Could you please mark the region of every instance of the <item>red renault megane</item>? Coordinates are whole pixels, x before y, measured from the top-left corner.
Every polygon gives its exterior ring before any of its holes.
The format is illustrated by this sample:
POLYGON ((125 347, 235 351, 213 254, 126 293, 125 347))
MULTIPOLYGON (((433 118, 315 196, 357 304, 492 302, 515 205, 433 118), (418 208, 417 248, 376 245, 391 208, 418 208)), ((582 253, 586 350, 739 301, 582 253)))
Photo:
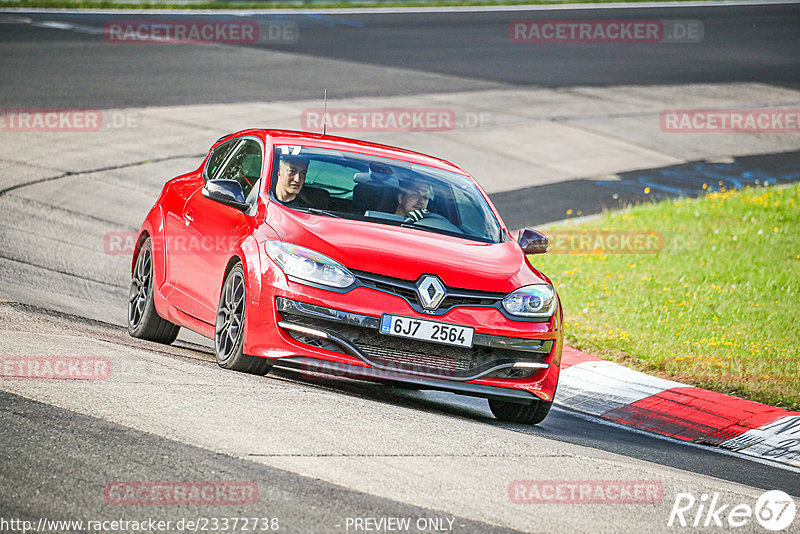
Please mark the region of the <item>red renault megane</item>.
POLYGON ((273 365, 488 398, 491 410, 500 420, 540 423, 551 408, 558 380, 563 340, 561 304, 550 280, 531 265, 525 254, 546 252, 548 240, 536 230, 524 229, 514 239, 484 192, 464 170, 446 161, 402 149, 343 138, 299 132, 252 129, 222 137, 214 145, 199 169, 168 181, 142 225, 133 256, 128 326, 131 336, 166 343, 173 342, 182 326, 213 339, 218 364, 224 368, 264 375, 273 365))

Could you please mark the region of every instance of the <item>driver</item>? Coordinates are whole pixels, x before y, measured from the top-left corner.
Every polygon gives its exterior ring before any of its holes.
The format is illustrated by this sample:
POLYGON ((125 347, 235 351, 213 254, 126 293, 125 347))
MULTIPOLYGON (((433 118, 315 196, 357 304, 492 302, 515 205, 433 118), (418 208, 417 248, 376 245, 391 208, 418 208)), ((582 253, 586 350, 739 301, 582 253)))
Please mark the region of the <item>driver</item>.
POLYGON ((406 182, 400 184, 400 190, 398 194, 398 206, 394 214, 417 221, 423 218, 428 212, 427 207, 429 202, 433 196, 433 188, 431 184, 426 182, 416 181, 418 182, 406 182))
POLYGON ((279 163, 279 167, 275 191, 275 196, 279 202, 287 206, 296 208, 311 207, 310 203, 302 197, 301 192, 304 185, 309 164, 309 159, 297 156, 281 156, 279 163))

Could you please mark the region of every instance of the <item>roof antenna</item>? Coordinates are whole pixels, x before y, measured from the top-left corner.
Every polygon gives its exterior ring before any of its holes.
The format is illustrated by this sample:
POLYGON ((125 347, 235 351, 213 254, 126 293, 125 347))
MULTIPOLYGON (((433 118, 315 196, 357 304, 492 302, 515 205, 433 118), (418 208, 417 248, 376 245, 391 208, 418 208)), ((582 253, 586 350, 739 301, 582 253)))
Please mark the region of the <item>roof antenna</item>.
POLYGON ((323 136, 326 135, 326 130, 327 108, 327 88, 325 88, 324 91, 324 100, 323 121, 323 133, 322 131, 323 136))

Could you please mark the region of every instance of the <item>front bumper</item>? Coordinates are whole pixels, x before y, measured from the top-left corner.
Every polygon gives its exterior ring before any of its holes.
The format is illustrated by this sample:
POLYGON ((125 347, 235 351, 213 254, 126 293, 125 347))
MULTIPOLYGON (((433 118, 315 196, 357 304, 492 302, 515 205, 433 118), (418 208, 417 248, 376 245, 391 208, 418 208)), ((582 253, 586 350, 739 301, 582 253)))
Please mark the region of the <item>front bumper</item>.
MULTIPOLYGON (((423 386, 483 397, 512 398, 552 400, 558 380, 563 340, 560 311, 548 322, 510 321, 496 307, 460 302, 441 317, 418 314, 403 297, 360 285, 347 292, 335 292, 290 280, 264 256, 261 277, 250 282, 256 290, 249 293, 244 350, 246 354, 273 359, 275 365, 296 366, 314 362, 313 369, 332 365, 343 376, 372 380, 411 383, 430 380, 423 386), (475 327, 472 350, 379 334, 380 315, 376 316, 376 309, 382 314, 399 315, 475 327), (444 352, 438 351, 433 347, 443 347, 444 352)), ((332 370, 319 370, 327 374, 332 370)))
POLYGON ((554 341, 550 339, 525 339, 475 333, 471 349, 383 335, 379 332, 380 318, 295 301, 287 298, 276 297, 276 309, 283 318, 278 324, 296 341, 314 347, 349 355, 377 370, 422 378, 445 379, 451 381, 466 382, 487 377, 502 378, 527 378, 536 373, 547 371, 551 364, 547 361, 552 354, 554 341))
POLYGON ((275 361, 275 365, 297 370, 308 376, 316 374, 360 380, 394 383, 410 386, 420 389, 445 391, 463 395, 485 398, 489 398, 528 405, 539 397, 525 390, 493 386, 489 385, 421 377, 378 370, 366 367, 335 362, 306 357, 298 356, 282 358, 275 361))

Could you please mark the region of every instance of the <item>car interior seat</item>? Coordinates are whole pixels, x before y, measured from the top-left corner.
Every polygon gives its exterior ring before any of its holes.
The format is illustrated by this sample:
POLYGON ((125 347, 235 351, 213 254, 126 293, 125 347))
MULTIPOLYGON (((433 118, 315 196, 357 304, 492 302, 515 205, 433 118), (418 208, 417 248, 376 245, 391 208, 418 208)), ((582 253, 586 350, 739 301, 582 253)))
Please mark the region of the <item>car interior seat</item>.
POLYGON ((330 201, 330 193, 326 189, 310 186, 304 186, 300 193, 300 197, 310 204, 314 208, 326 210, 329 209, 330 201))
POLYGON ((398 204, 398 197, 399 189, 396 184, 396 179, 373 172, 355 173, 354 180, 356 183, 353 190, 353 201, 356 213, 363 213, 367 211, 377 211, 389 213, 394 213, 398 204))

